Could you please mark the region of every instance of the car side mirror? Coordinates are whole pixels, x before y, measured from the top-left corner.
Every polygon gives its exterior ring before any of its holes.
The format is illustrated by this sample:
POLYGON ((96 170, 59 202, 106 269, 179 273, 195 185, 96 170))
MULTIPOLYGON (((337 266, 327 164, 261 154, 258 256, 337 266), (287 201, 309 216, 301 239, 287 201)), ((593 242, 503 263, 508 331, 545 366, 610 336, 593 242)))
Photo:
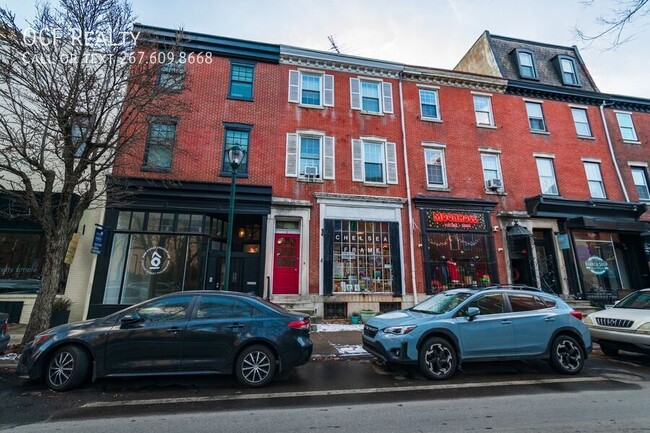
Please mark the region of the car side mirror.
POLYGON ((480 314, 480 309, 476 307, 469 307, 466 312, 466 316, 468 320, 469 321, 475 320, 473 319, 480 314))
POLYGON ((134 313, 123 316, 120 320, 121 326, 126 326, 135 324, 140 322, 143 320, 141 316, 136 312, 134 312, 134 313))

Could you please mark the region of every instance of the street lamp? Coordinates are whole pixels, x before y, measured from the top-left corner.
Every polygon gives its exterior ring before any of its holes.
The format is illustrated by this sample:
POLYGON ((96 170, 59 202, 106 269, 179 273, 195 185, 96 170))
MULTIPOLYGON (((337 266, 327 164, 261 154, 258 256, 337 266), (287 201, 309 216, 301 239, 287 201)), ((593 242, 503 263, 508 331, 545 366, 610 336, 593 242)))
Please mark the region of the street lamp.
POLYGON ((230 281, 230 270, 232 247, 232 238, 235 202, 236 180, 237 170, 242 163, 246 155, 246 151, 237 145, 233 145, 227 152, 229 158, 231 169, 231 186, 227 235, 226 264, 223 290, 228 292, 230 281))

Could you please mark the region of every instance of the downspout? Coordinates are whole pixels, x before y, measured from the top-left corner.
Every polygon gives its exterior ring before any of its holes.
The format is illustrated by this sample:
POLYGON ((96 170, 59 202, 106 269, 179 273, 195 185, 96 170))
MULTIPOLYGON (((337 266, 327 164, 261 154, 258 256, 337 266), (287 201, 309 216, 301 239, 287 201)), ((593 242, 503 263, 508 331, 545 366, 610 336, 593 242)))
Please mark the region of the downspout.
POLYGON ((407 154, 407 146, 405 125, 402 84, 402 74, 400 71, 399 78, 399 89, 400 111, 401 122, 402 138, 404 160, 407 194, 407 203, 409 223, 409 239, 411 274, 414 303, 417 304, 418 300, 416 284, 414 249, 414 240, 413 242, 414 227, 410 183, 409 168, 407 154))
POLYGON ((604 113, 604 107, 608 105, 612 105, 612 102, 608 103, 604 99, 601 105, 599 106, 601 117, 605 131, 607 141, 610 153, 616 172, 619 181, 625 198, 626 203, 630 201, 628 194, 622 178, 620 170, 614 152, 613 147, 608 128, 604 113))

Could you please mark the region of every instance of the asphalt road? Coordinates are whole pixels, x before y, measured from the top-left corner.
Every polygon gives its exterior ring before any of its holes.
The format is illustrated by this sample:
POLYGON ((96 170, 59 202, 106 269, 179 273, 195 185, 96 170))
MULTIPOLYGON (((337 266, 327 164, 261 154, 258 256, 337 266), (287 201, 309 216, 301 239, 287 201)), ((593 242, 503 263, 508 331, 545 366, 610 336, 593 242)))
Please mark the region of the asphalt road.
POLYGON ((316 430, 345 432, 352 431, 490 431, 617 432, 650 431, 648 404, 650 369, 650 357, 628 354, 609 360, 595 351, 580 376, 559 376, 543 362, 521 362, 466 364, 462 372, 445 382, 430 382, 413 369, 389 370, 368 360, 347 360, 309 363, 262 390, 252 390, 239 386, 233 378, 224 376, 100 380, 81 389, 58 394, 45 389, 41 384, 23 381, 0 371, 0 427, 18 432, 47 431, 77 432, 165 431, 210 432, 297 431, 316 430))

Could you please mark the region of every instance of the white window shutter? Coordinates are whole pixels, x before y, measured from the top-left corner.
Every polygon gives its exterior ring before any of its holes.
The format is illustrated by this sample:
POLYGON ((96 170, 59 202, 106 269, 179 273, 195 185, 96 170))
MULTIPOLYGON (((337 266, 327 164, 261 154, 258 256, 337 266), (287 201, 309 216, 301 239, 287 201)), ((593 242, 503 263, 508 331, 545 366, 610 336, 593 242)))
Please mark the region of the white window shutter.
POLYGON ((362 153, 363 149, 363 144, 362 140, 358 139, 352 139, 352 180, 354 181, 363 182, 363 157, 362 153))
POLYGON ((383 113, 394 113, 393 107, 392 84, 388 82, 382 82, 383 106, 383 113))
POLYGON ((350 79, 351 105, 351 109, 356 110, 361 110, 361 97, 360 80, 355 78, 350 79))
POLYGON ((387 184, 398 184, 397 165, 396 144, 391 142, 386 142, 386 153, 387 175, 387 184))
POLYGON ((289 70, 289 94, 288 98, 289 102, 298 103, 300 95, 300 72, 296 70, 289 70))
POLYGON ((333 107, 334 105, 334 75, 325 74, 323 77, 324 94, 323 99, 323 105, 333 107))
POLYGON ((292 133, 287 133, 286 154, 286 158, 285 175, 288 177, 297 177, 298 173, 298 134, 292 133))
POLYGON ((323 179, 331 180, 335 179, 335 141, 334 137, 326 136, 324 139, 324 149, 323 153, 324 157, 323 166, 323 179))

